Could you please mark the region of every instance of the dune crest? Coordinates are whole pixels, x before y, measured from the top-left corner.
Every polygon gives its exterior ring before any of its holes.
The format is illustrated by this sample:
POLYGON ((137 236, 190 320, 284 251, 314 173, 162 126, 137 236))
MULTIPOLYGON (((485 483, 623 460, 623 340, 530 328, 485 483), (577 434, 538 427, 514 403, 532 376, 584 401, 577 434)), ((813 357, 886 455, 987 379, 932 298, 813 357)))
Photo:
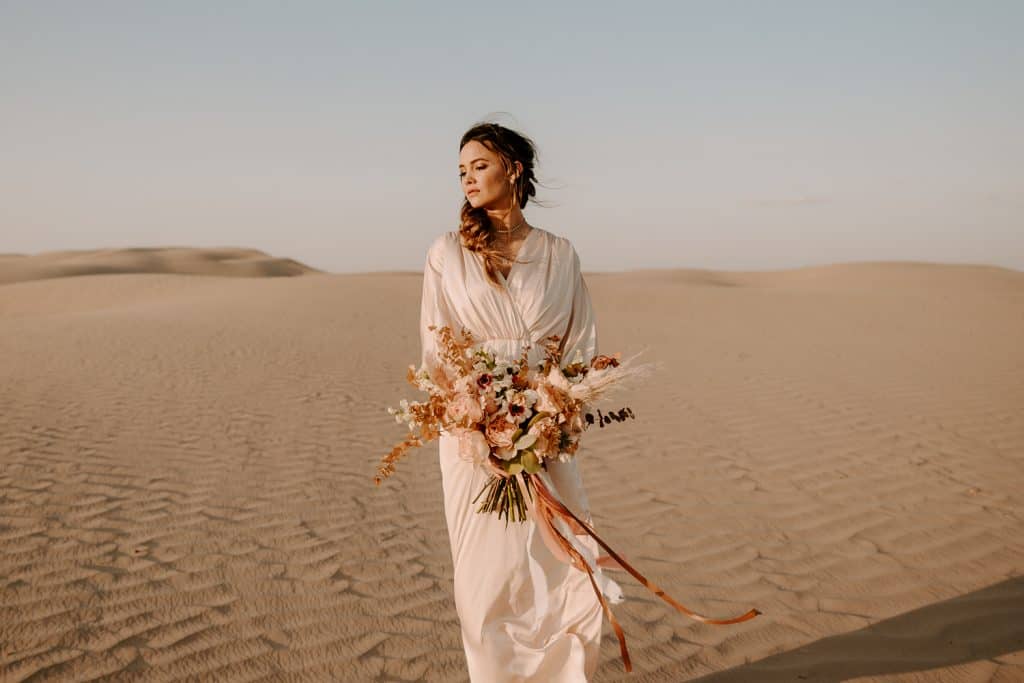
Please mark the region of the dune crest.
POLYGON ((587 277, 616 277, 650 286, 655 285, 714 287, 733 287, 819 291, 930 291, 937 286, 960 290, 997 289, 1003 291, 1018 291, 1024 281, 1024 272, 1003 267, 983 264, 898 261, 865 261, 861 262, 841 262, 781 269, 753 271, 689 268, 659 268, 605 273, 584 271, 587 277))
POLYGON ((274 257, 256 249, 228 248, 157 247, 153 248, 129 248, 47 252, 30 255, 3 255, 0 261, 0 284, 46 279, 103 274, 146 273, 206 275, 228 277, 288 277, 321 271, 291 259, 274 257))

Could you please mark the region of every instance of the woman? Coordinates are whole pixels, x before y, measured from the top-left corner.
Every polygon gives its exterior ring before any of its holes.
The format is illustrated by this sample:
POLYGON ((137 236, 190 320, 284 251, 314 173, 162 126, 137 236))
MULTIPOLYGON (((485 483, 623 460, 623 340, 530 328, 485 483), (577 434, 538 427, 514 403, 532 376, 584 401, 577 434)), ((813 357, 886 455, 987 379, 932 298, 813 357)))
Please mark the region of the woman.
MULTIPOLYGON (((587 362, 597 353, 597 336, 589 292, 581 274, 578 255, 569 240, 528 224, 521 210, 534 194, 534 145, 528 138, 501 125, 486 123, 470 128, 460 142, 459 171, 464 199, 459 230, 443 234, 430 245, 425 265, 420 326, 423 365, 436 363, 436 341, 429 327, 448 325, 457 333, 464 327, 495 354, 517 360, 528 344, 531 365, 543 359, 543 339, 551 335, 561 336, 563 366, 579 351, 587 362)), ((453 558, 455 599, 471 681, 478 682, 520 681, 571 682, 587 681, 597 669, 603 610, 586 573, 559 561, 546 546, 533 521, 507 524, 494 514, 478 514, 473 501, 492 472, 460 458, 457 437, 442 433, 439 443, 445 510, 453 558)), ((574 459, 567 463, 548 461, 549 474, 559 497, 582 519, 590 523, 589 507, 574 459)), ((586 535, 575 538, 597 558, 598 544, 586 535)))

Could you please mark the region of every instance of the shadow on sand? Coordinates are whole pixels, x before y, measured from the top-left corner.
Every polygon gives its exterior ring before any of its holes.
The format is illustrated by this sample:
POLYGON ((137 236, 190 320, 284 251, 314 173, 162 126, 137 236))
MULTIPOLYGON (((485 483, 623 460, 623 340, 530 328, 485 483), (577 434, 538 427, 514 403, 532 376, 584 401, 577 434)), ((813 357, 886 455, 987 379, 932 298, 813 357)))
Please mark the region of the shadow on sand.
POLYGON ((913 672, 989 659, 1024 650, 1024 576, 1010 579, 978 591, 918 609, 853 632, 822 639, 802 647, 694 680, 704 683, 745 682, 755 681, 759 683, 811 681, 815 683, 833 683, 864 676, 882 676, 913 672))

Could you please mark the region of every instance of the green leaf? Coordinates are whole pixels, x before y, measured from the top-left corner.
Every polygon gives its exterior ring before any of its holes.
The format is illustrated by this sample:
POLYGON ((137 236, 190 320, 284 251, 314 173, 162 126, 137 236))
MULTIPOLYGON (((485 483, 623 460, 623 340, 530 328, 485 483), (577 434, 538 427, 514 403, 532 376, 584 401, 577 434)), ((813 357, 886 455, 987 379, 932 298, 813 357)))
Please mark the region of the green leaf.
POLYGON ((525 433, 515 441, 514 446, 517 450, 525 450, 530 448, 537 440, 537 435, 529 433, 525 433))
POLYGON ((523 468, 527 473, 532 474, 539 472, 541 469, 541 464, 539 459, 532 450, 524 450, 521 457, 523 468))

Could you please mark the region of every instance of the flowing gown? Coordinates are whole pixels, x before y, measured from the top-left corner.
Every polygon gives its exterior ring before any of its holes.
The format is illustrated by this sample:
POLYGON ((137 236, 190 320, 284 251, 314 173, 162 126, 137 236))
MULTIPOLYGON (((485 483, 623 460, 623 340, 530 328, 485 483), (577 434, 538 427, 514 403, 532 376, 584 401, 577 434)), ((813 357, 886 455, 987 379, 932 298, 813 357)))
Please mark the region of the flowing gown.
MULTIPOLYGON (((479 514, 472 501, 490 476, 486 470, 460 458, 457 437, 443 433, 438 441, 445 511, 454 567, 454 596, 470 678, 475 683, 533 681, 555 683, 588 681, 597 668, 603 612, 586 573, 557 560, 542 540, 533 521, 507 523, 493 514, 479 514)), ((526 344, 532 344, 529 359, 532 365, 544 358, 542 339, 557 333, 563 340, 562 366, 571 362, 578 349, 587 362, 597 353, 596 327, 589 292, 580 271, 579 257, 569 240, 538 228, 532 228, 522 243, 515 263, 499 289, 488 282, 481 255, 462 247, 457 230, 440 235, 428 249, 423 282, 420 329, 423 364, 436 362, 436 343, 429 326, 450 325, 456 334, 464 327, 491 351, 512 360, 519 359, 526 344)), ((582 519, 592 524, 589 507, 575 458, 567 463, 549 461, 549 477, 559 498, 582 519)), ((577 536, 573 541, 598 555, 597 543, 588 536, 577 536)))

